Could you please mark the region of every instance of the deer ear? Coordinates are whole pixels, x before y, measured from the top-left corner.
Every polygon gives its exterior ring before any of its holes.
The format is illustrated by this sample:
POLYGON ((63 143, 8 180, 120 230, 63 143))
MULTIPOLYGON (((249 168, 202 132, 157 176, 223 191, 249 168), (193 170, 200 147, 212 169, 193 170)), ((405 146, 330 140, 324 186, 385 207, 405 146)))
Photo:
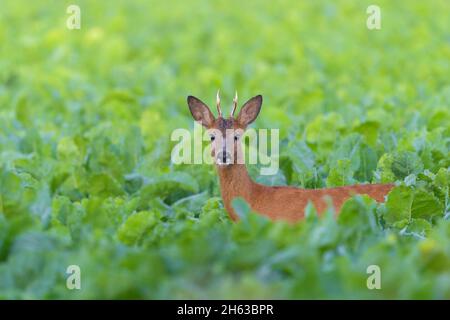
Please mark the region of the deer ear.
POLYGON ((195 120, 199 122, 204 126, 208 128, 212 126, 214 123, 215 119, 213 115, 207 105, 197 98, 192 96, 188 96, 187 98, 187 102, 191 113, 194 119, 195 120))
POLYGON ((241 125, 245 127, 246 126, 253 122, 257 117, 261 109, 262 103, 262 97, 261 95, 257 95, 246 102, 241 109, 237 118, 237 120, 241 125))

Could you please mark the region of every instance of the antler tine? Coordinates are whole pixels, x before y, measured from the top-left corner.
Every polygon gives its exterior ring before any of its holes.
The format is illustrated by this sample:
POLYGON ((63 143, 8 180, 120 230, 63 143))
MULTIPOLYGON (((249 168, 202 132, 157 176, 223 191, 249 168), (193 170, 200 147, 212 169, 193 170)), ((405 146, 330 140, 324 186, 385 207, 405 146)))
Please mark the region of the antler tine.
POLYGON ((235 92, 235 96, 233 100, 233 109, 232 107, 231 117, 233 117, 236 109, 237 107, 238 102, 238 98, 237 89, 235 92))
POLYGON ((222 117, 222 114, 220 104, 220 88, 217 92, 216 99, 217 108, 218 112, 218 116, 221 117, 222 117))

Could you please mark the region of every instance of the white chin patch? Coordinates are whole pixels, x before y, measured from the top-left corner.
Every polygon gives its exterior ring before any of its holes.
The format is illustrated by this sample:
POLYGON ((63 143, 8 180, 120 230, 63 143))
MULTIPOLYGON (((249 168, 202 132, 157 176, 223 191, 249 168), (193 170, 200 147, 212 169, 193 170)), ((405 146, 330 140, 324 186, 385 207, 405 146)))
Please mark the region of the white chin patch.
POLYGON ((222 166, 227 166, 231 164, 231 162, 228 162, 224 163, 218 160, 216 162, 217 165, 222 166))

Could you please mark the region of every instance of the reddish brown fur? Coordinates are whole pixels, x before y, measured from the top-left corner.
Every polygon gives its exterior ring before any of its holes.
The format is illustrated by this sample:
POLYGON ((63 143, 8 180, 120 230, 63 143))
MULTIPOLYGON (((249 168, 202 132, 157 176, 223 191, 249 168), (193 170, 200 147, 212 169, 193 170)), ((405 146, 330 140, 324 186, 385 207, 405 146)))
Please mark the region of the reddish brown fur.
MULTIPOLYGON (((339 213, 344 202, 353 195, 364 194, 379 202, 383 202, 386 196, 393 187, 393 184, 371 184, 319 189, 304 189, 287 186, 279 186, 271 187, 256 183, 249 177, 245 164, 233 163, 229 165, 218 165, 217 167, 220 183, 221 195, 226 209, 233 220, 237 220, 238 217, 232 206, 232 200, 242 196, 254 211, 275 220, 283 220, 294 222, 304 218, 305 208, 309 202, 313 204, 319 214, 324 212, 328 207, 327 198, 331 199, 335 212, 339 213)), ((259 113, 262 102, 262 96, 256 96, 245 103, 236 119, 232 117, 226 120, 221 117, 215 119, 207 106, 195 97, 188 97, 188 103, 194 119, 201 122, 206 127, 210 129, 217 129, 225 136, 226 129, 245 129, 247 125, 254 121, 259 113)), ((241 150, 239 142, 235 142, 233 151, 235 160, 241 150)), ((215 157, 215 147, 213 142, 212 156, 215 157)), ((221 151, 223 146, 218 146, 221 151)))
POLYGON ((383 202, 385 197, 394 186, 391 184, 371 184, 319 189, 304 189, 293 187, 272 187, 259 184, 252 181, 247 172, 245 165, 238 164, 234 164, 229 166, 218 166, 217 170, 219 175, 221 192, 225 208, 233 220, 237 220, 237 216, 231 204, 232 200, 237 197, 243 197, 253 210, 274 220, 283 220, 294 222, 304 218, 304 210, 309 201, 311 202, 319 213, 323 213, 327 208, 326 197, 329 197, 332 201, 335 210, 338 214, 342 205, 347 199, 356 194, 365 194, 371 197, 378 202, 383 202))

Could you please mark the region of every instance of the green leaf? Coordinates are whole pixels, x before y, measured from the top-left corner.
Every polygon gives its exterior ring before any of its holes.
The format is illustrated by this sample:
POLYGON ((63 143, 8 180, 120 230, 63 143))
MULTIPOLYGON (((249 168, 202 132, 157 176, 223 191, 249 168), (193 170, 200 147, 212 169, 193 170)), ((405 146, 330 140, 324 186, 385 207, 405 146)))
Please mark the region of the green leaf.
POLYGON ((434 180, 434 184, 439 188, 444 189, 449 187, 450 183, 450 168, 440 168, 436 175, 434 180))
POLYGON ((443 215, 444 211, 443 207, 439 200, 432 194, 422 190, 419 190, 414 193, 414 196, 411 208, 411 217, 415 218, 430 219, 435 216, 443 215))
POLYGON ((354 183, 353 176, 353 172, 351 168, 351 161, 348 159, 342 159, 337 161, 337 166, 332 168, 329 175, 327 179, 327 187, 342 186, 354 183))
POLYGON ((382 183, 384 183, 391 182, 396 180, 396 176, 392 170, 392 165, 394 161, 393 155, 391 154, 386 153, 381 156, 381 157, 378 162, 377 167, 377 173, 382 183))
POLYGON ((411 188, 404 186, 400 186, 392 189, 390 193, 388 194, 388 198, 386 202, 386 206, 387 210, 383 218, 388 225, 392 225, 397 222, 406 219, 408 222, 411 218, 411 216, 413 197, 413 192, 411 188))
POLYGON ((138 243, 147 232, 155 225, 157 221, 156 214, 152 212, 146 211, 142 211, 133 214, 129 216, 125 223, 120 226, 117 233, 119 240, 128 245, 132 245, 138 243))
POLYGON ((111 196, 115 196, 123 194, 124 192, 120 183, 114 179, 111 175, 104 173, 100 173, 98 174, 94 174, 89 177, 87 181, 87 191, 92 194, 107 197, 111 196))
POLYGON ((373 174, 376 169, 377 165, 377 155, 373 149, 366 145, 361 145, 359 151, 360 165, 358 169, 355 173, 356 179, 361 182, 371 182, 373 174))
POLYGON ((363 135, 367 144, 371 146, 375 146, 377 141, 379 128, 380 128, 380 124, 379 122, 371 121, 366 121, 354 128, 355 131, 363 135))
POLYGON ((144 200, 157 196, 162 199, 166 199, 170 203, 176 202, 178 200, 184 198, 190 194, 196 194, 199 190, 198 184, 195 178, 188 174, 183 172, 173 172, 171 173, 165 174, 158 177, 148 178, 144 177, 144 185, 140 191, 141 197, 144 200))
POLYGON ((415 153, 406 151, 395 153, 393 158, 392 165, 392 171, 398 179, 403 179, 407 176, 411 174, 416 174, 420 173, 423 169, 423 165, 421 161, 419 156, 415 153))
POLYGON ((376 234, 380 229, 377 222, 375 201, 369 197, 364 195, 365 196, 356 196, 351 198, 344 203, 338 217, 338 222, 341 227, 341 238, 352 246, 360 246, 362 239, 366 239, 371 235, 376 234))
POLYGON ((430 222, 426 220, 422 219, 418 218, 420 219, 412 219, 410 223, 408 224, 407 231, 408 232, 424 236, 426 236, 431 232, 432 228, 432 226, 430 222))
POLYGON ((240 197, 233 199, 232 204, 233 208, 240 219, 245 220, 251 211, 251 209, 247 202, 242 198, 238 198, 240 197))
POLYGON ((336 135, 340 129, 344 126, 341 114, 333 113, 329 113, 325 115, 321 114, 308 124, 305 130, 307 142, 312 143, 319 143, 324 144, 327 146, 331 146, 335 141, 336 135), (324 130, 325 127, 328 130, 324 130))
POLYGON ((60 139, 57 146, 57 150, 58 158, 64 161, 66 161, 72 159, 78 159, 80 156, 80 152, 76 143, 73 138, 67 137, 63 137, 65 138, 60 139))

